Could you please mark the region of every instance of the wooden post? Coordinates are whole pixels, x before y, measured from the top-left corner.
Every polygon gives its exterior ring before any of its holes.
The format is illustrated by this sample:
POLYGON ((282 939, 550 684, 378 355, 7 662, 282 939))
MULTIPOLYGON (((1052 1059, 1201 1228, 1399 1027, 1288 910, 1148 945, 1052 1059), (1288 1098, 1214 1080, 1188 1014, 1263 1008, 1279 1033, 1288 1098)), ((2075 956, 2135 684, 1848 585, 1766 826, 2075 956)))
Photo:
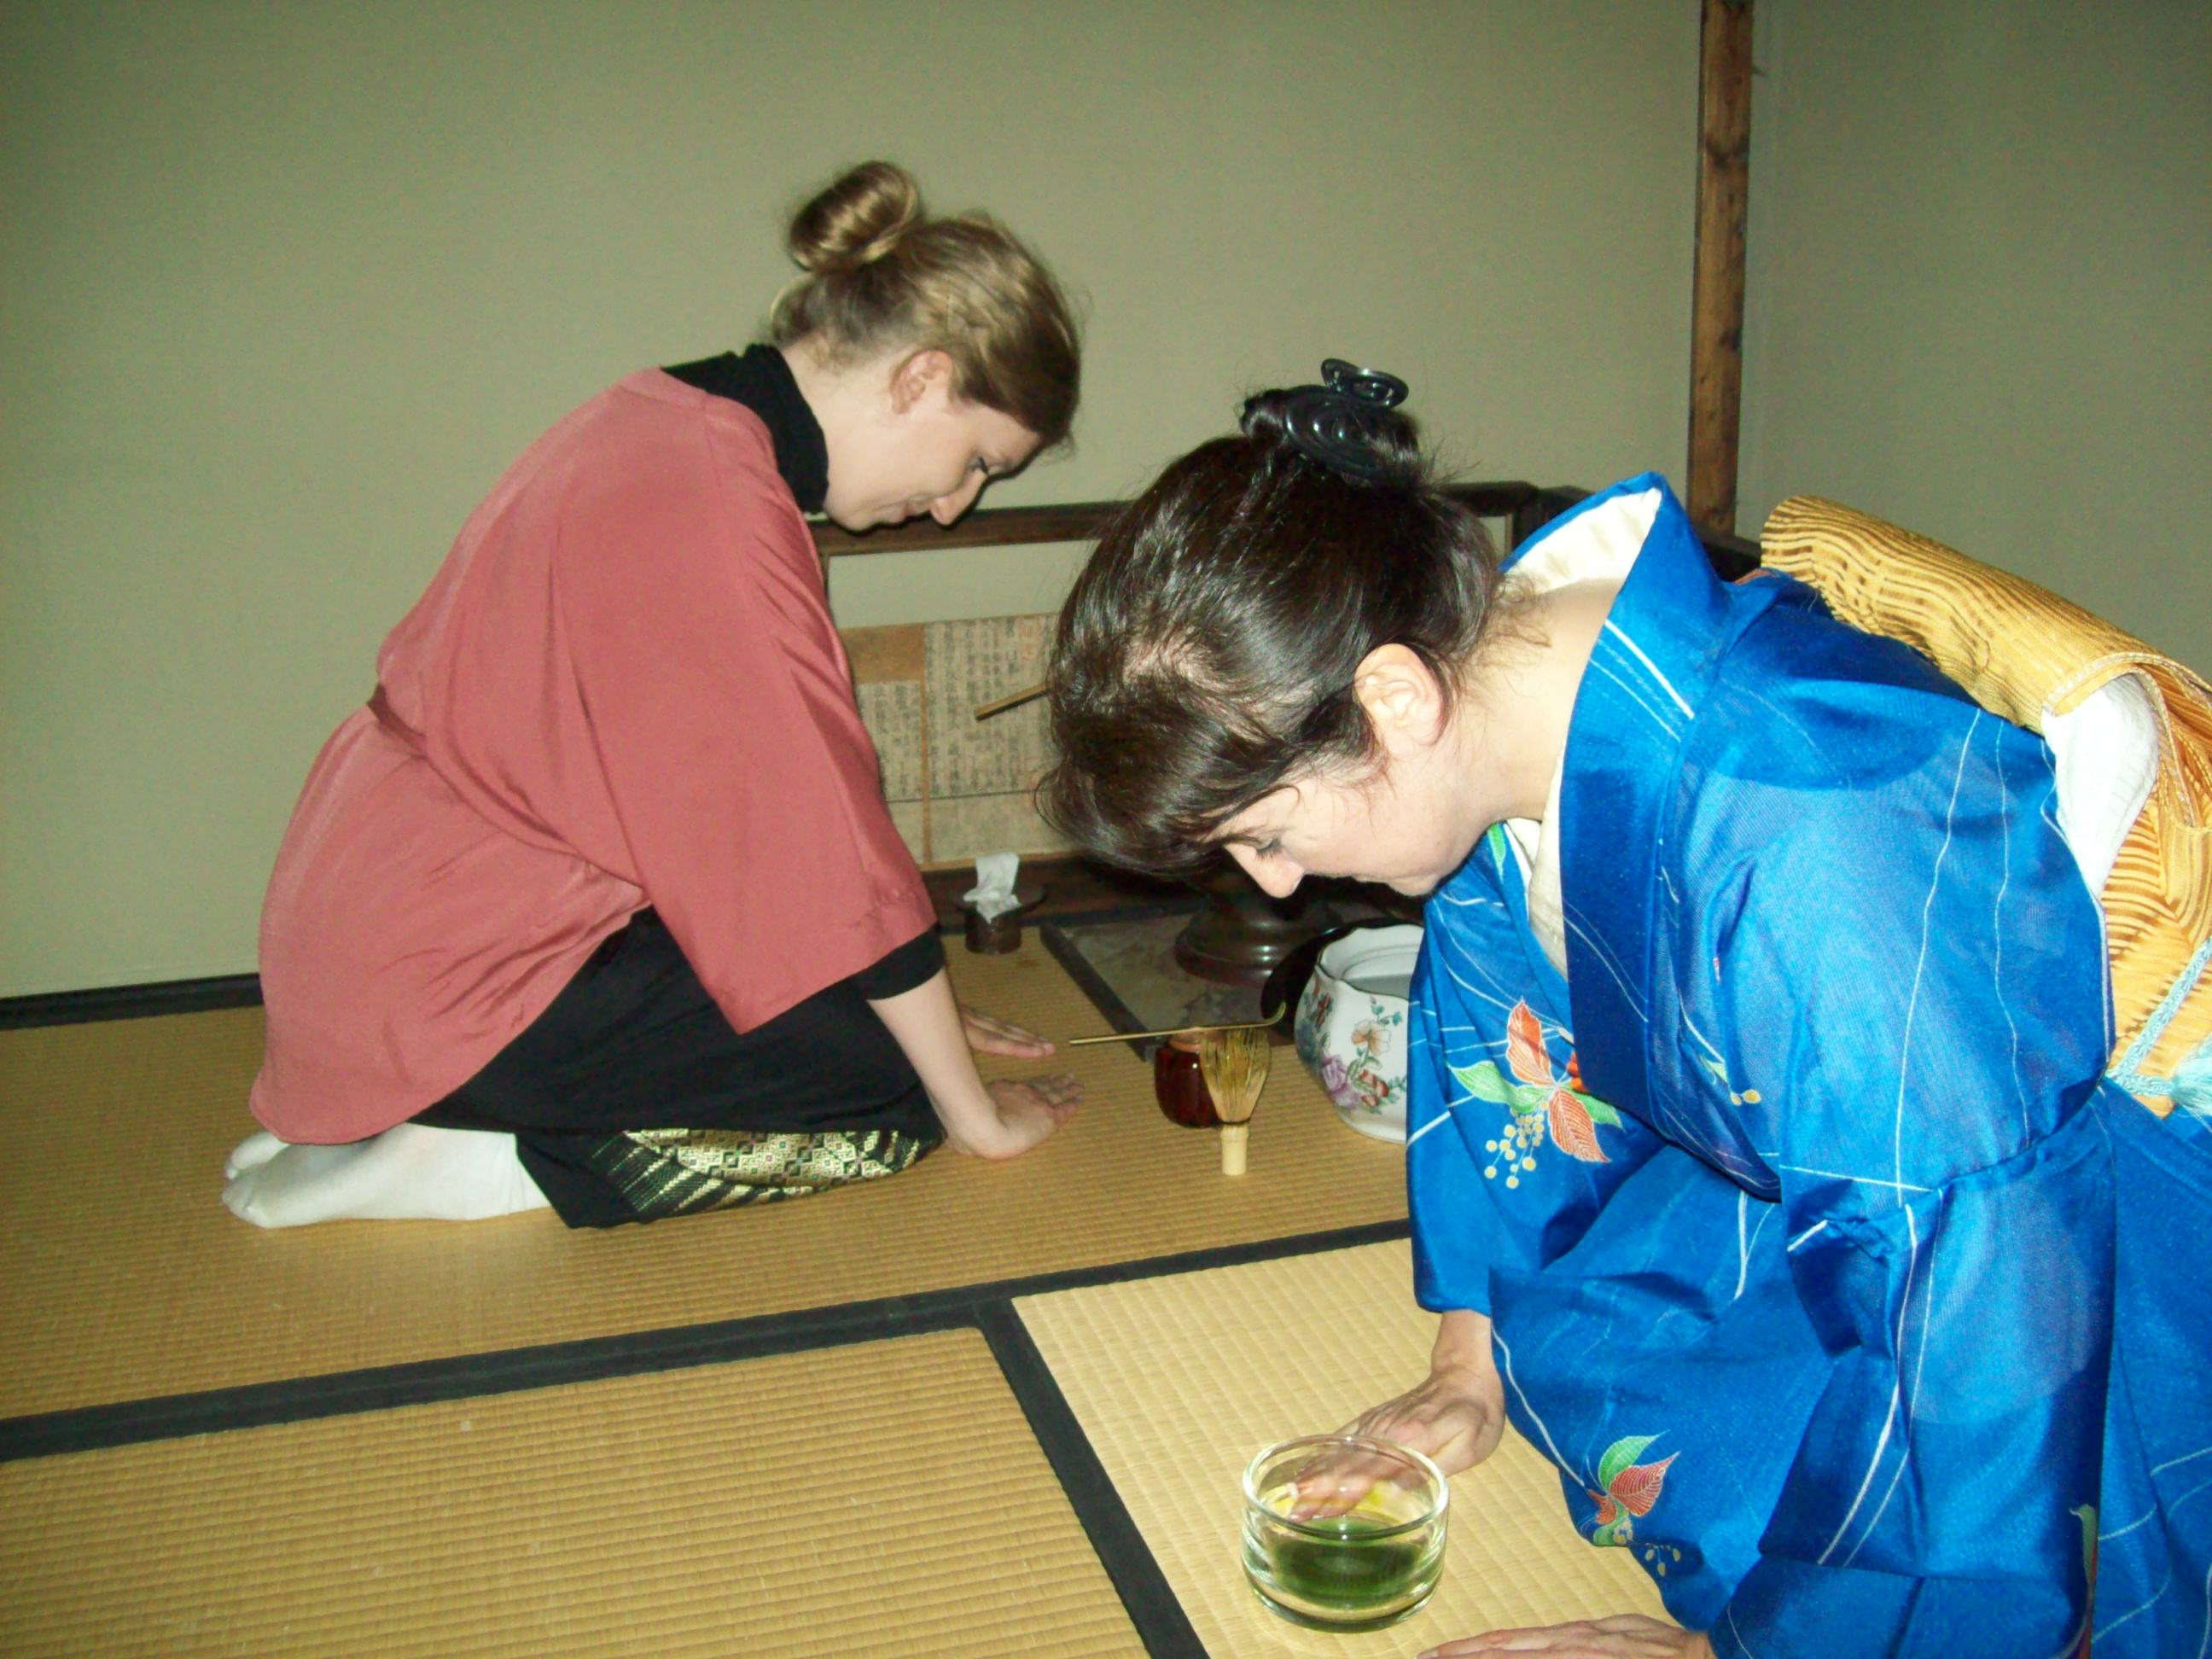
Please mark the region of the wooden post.
POLYGON ((1734 533, 1736 500, 1752 75, 1753 0, 1702 0, 1699 112, 1700 161, 1697 204, 1687 511, 1698 526, 1711 532, 1734 533))

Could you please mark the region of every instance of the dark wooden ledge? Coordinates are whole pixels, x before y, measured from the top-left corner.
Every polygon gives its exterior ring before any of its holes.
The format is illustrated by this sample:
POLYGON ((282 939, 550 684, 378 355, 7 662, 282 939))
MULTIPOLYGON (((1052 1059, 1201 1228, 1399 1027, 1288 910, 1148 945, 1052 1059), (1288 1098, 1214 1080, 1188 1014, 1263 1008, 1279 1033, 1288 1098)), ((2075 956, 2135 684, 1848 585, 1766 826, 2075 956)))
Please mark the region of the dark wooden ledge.
MULTIPOLYGON (((856 534, 823 522, 812 526, 817 550, 825 556, 894 551, 933 550, 1094 540, 1124 501, 1098 501, 975 510, 948 528, 926 518, 856 534)), ((1518 482, 1493 482, 1455 486, 1451 491, 1484 517, 1516 517, 1542 494, 1534 485, 1518 482)))
MULTIPOLYGON (((818 550, 825 556, 884 552, 942 550, 1095 540, 1124 501, 1097 501, 976 510, 948 527, 926 519, 856 534, 823 522, 811 526, 818 550)), ((1480 516, 1510 520, 1509 545, 1516 545, 1589 493, 1574 488, 1540 489, 1524 481, 1495 481, 1453 485, 1449 491, 1480 516)), ((1757 543, 1724 532, 1701 531, 1701 538, 1717 569, 1726 579, 1739 577, 1759 563, 1757 543)))

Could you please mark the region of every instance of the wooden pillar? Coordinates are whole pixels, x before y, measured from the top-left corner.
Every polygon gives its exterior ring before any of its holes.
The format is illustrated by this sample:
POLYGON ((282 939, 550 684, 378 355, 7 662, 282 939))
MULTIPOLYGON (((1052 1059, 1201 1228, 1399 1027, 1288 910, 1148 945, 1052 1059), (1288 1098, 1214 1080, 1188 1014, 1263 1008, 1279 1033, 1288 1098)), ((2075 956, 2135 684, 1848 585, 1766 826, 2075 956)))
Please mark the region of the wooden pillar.
POLYGON ((1687 511, 1700 528, 1725 534, 1734 532, 1736 501, 1752 76, 1753 0, 1702 0, 1699 113, 1700 160, 1697 204, 1687 511))

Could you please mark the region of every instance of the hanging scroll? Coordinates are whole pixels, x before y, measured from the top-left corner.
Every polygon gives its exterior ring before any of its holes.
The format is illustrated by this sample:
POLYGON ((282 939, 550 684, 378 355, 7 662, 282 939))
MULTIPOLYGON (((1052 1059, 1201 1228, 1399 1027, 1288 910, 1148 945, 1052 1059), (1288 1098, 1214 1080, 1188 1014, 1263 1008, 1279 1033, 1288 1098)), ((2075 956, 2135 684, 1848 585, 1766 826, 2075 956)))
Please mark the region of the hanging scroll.
POLYGON ((963 865, 982 852, 1011 850, 1030 854, 1065 850, 1071 845, 1036 815, 1030 792, 1052 758, 1044 704, 1039 700, 979 722, 975 709, 1042 679, 1055 617, 1048 614, 843 629, 861 714, 876 746, 894 821, 919 863, 927 868, 963 865))

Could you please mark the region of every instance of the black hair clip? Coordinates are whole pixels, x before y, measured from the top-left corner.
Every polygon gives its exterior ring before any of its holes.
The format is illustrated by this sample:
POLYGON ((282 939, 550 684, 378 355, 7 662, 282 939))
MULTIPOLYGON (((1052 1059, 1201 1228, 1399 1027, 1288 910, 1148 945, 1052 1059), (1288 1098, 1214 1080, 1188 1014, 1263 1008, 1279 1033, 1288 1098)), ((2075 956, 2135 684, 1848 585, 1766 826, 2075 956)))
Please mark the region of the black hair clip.
POLYGON ((1382 476, 1395 465, 1395 457, 1376 444, 1382 413, 1404 402, 1409 393, 1406 382, 1387 373, 1358 368, 1341 359, 1329 358, 1322 366, 1322 384, 1295 387, 1285 396, 1281 416, 1286 437, 1302 453, 1348 474, 1366 479, 1382 476))

